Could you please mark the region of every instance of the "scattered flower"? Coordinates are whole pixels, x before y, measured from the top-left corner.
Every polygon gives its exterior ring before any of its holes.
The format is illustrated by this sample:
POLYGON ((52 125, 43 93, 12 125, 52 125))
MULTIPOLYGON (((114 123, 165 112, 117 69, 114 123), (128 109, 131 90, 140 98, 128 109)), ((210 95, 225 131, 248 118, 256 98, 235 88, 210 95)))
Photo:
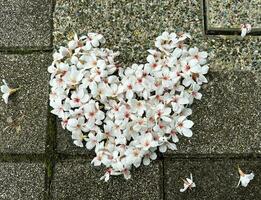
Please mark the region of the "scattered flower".
POLYGON ((182 179, 184 183, 184 188, 180 189, 180 192, 184 192, 189 188, 191 191, 193 187, 196 187, 196 185, 193 181, 193 178, 191 172, 190 174, 190 178, 186 178, 186 180, 184 179, 182 179))
POLYGON ((241 36, 242 38, 246 36, 246 34, 250 33, 252 28, 250 24, 246 23, 247 24, 241 24, 241 36))
MULTIPOLYGON (((131 178, 130 171, 133 166, 148 165, 157 158, 157 150, 163 153, 168 150, 177 150, 176 144, 181 136, 192 137, 191 129, 194 123, 187 118, 193 113, 190 107, 194 99, 201 99, 200 87, 207 82, 205 75, 209 69, 206 63, 208 53, 199 51, 197 47, 191 48, 184 42, 192 37, 186 33, 171 33, 165 32, 156 38, 155 45, 157 49, 148 50, 147 62, 143 64, 134 64, 125 68, 121 67, 114 59, 120 54, 100 46, 106 41, 101 34, 92 33, 79 37, 76 34, 66 47, 60 47, 54 54, 54 59, 48 71, 51 75, 50 86, 51 84, 50 105, 53 109, 51 112, 61 118, 62 127, 70 131, 74 144, 95 151, 96 155, 91 162, 95 166, 106 166, 105 175, 100 179, 108 181, 111 175, 122 175, 127 179, 131 178)), ((187 179, 183 189, 195 187, 192 179, 187 179)))
POLYGON ((238 171, 240 175, 240 178, 237 186, 238 188, 240 184, 240 182, 243 187, 247 187, 247 186, 252 179, 253 181, 254 176, 254 173, 253 172, 249 174, 245 174, 238 166, 238 171))
POLYGON ((5 80, 3 78, 2 82, 3 80, 4 85, 0 86, 2 87, 0 88, 2 93, 3 93, 2 98, 3 98, 5 103, 8 104, 8 100, 9 96, 15 93, 19 88, 10 88, 5 80))

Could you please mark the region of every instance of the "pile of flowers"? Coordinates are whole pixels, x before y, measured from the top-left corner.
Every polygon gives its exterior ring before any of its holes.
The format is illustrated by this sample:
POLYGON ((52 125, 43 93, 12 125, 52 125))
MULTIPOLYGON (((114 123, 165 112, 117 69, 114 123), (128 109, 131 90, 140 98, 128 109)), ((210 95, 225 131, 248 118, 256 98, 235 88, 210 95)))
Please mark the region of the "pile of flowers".
POLYGON ((95 166, 105 165, 106 173, 101 179, 109 180, 110 175, 118 175, 123 174, 125 178, 129 180, 132 166, 149 165, 151 161, 157 158, 157 151, 164 153, 167 149, 176 150, 176 145, 180 136, 191 137, 193 122, 187 118, 193 113, 189 107, 195 99, 201 99, 202 95, 199 91, 202 85, 208 82, 204 75, 209 71, 206 63, 207 53, 199 51, 197 47, 191 48, 184 42, 191 37, 186 33, 171 33, 165 32, 156 39, 155 44, 156 48, 148 50, 147 62, 143 64, 135 64, 131 66, 121 67, 115 58, 120 54, 100 46, 106 42, 102 34, 92 33, 79 37, 75 35, 74 39, 65 47, 61 46, 58 51, 54 53, 52 65, 48 68, 51 78, 50 83, 51 87, 50 100, 50 105, 53 109, 51 112, 61 118, 62 127, 70 131, 75 145, 89 149, 94 149, 96 155, 91 163, 95 166))

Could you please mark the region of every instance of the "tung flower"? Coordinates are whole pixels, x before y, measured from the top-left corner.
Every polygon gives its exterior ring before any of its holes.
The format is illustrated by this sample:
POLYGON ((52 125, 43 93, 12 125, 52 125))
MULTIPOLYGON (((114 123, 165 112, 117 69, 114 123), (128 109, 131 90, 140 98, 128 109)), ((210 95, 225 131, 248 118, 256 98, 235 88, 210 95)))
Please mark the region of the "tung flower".
POLYGON ((238 188, 240 184, 240 182, 243 187, 247 187, 247 186, 252 179, 253 181, 254 176, 254 173, 253 172, 249 174, 245 174, 238 166, 238 171, 240 175, 240 178, 237 186, 238 188))
POLYGON ((241 24, 241 36, 242 38, 246 36, 247 33, 250 33, 251 29, 252 28, 250 24, 241 24))
POLYGON ((19 88, 10 88, 5 80, 3 78, 2 82, 3 80, 4 85, 0 86, 2 87, 0 88, 2 93, 3 93, 2 98, 3 98, 5 103, 7 104, 8 103, 8 99, 10 95, 14 94, 19 88))
POLYGON ((180 192, 185 192, 188 188, 191 189, 194 187, 196 187, 195 183, 193 182, 193 178, 191 172, 190 174, 190 179, 188 178, 187 177, 185 181, 185 179, 181 179, 184 181, 184 188, 180 189, 180 192))

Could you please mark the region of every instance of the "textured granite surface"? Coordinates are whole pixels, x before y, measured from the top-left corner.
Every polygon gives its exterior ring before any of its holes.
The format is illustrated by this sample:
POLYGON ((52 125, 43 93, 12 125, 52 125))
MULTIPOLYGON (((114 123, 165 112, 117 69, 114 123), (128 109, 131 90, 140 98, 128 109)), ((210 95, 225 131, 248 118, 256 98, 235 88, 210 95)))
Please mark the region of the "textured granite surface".
POLYGON ((260 17, 261 9, 261 4, 260 0, 239 0, 241 1, 235 0, 206 0, 206 1, 208 5, 208 25, 212 28, 222 27, 223 28, 240 28, 240 24, 245 23, 249 23, 251 24, 253 28, 261 28, 261 15, 260 17))
POLYGON ((0 105, 0 153, 44 153, 46 140, 47 116, 47 109, 49 89, 48 83, 49 77, 47 70, 47 68, 51 61, 51 57, 49 53, 44 53, 42 54, 36 53, 22 55, 14 54, 0 54, 0 80, 5 79, 11 88, 15 88, 19 87, 21 89, 9 98, 9 103, 5 104, 1 98, 0 105), (10 118, 14 121, 10 123, 10 118))
POLYGON ((0 163, 0 199, 3 200, 41 200, 44 198, 44 194, 45 174, 44 165, 40 163, 24 163, 26 162, 18 163, 0 163))
POLYGON ((98 179, 104 174, 103 170, 95 168, 90 166, 90 160, 85 161, 83 160, 65 160, 65 161, 57 163, 54 172, 54 179, 52 183, 52 195, 54 200, 63 199, 67 199, 80 200, 84 199, 97 200, 106 200, 110 199, 117 200, 124 199, 129 200, 133 199, 152 200, 158 200, 162 199, 163 192, 161 186, 162 181, 161 172, 162 165, 161 161, 157 161, 153 164, 147 167, 143 167, 133 170, 132 175, 132 179, 127 181, 122 178, 124 177, 113 177, 107 184, 98 179))
POLYGON ((191 118, 195 124, 193 128, 194 134, 191 139, 180 137, 181 141, 177 144, 178 148, 178 151, 169 151, 170 153, 203 154, 226 154, 255 153, 261 153, 261 139, 260 135, 261 125, 261 74, 247 71, 231 71, 210 71, 208 77, 209 83, 203 87, 202 92, 203 96, 201 101, 196 101, 192 107, 193 111, 191 118))
POLYGON ((0 49, 4 51, 4 48, 13 48, 17 47, 21 48, 25 48, 27 47, 40 49, 43 48, 51 48, 52 22, 52 0, 0 0, 0 17, 1 21, 0 32, 0 49))

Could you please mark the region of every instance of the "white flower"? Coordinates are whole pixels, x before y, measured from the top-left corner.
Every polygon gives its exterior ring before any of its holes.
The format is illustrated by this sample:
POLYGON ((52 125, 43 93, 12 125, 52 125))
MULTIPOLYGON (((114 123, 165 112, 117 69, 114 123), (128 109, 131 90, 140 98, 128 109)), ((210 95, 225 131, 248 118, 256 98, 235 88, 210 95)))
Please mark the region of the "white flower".
POLYGON ((98 143, 99 145, 99 143, 103 138, 101 134, 102 133, 99 133, 95 136, 91 131, 88 135, 86 146, 86 148, 90 150, 90 149, 94 148, 98 143))
POLYGON ((2 93, 3 93, 2 98, 3 98, 5 103, 8 104, 8 100, 9 96, 15 93, 19 88, 10 88, 5 80, 3 78, 2 82, 3 80, 4 85, 0 86, 2 87, 0 88, 2 93))
POLYGON ((121 173, 115 171, 111 168, 109 168, 108 170, 107 168, 105 175, 100 178, 100 180, 103 180, 104 179, 106 183, 109 179, 111 174, 112 175, 120 175, 121 173))
POLYGON ((86 43, 85 48, 86 50, 90 50, 93 47, 98 47, 100 44, 105 43, 105 39, 104 38, 101 34, 93 33, 88 33, 88 36, 86 38, 86 43))
POLYGON ((143 155, 143 151, 139 148, 133 147, 129 147, 131 148, 127 149, 125 154, 127 158, 125 159, 127 159, 127 163, 132 163, 135 167, 139 167, 141 163, 143 155))
POLYGON ((254 176, 254 173, 253 172, 249 174, 245 174, 238 166, 238 171, 240 175, 240 178, 237 186, 238 188, 240 184, 240 182, 243 187, 247 187, 247 186, 252 179, 253 181, 254 176))
POLYGON ((65 75, 64 79, 67 84, 68 84, 69 88, 74 88, 79 84, 83 77, 83 73, 81 71, 77 70, 78 69, 74 66, 72 66, 70 71, 65 75))
POLYGON ((72 118, 68 120, 67 129, 72 132, 73 135, 74 133, 77 134, 84 132, 86 132, 90 130, 85 122, 85 121, 84 117, 80 117, 79 119, 72 118))
POLYGON ((84 109, 85 117, 87 120, 87 126, 91 129, 95 124, 100 125, 101 125, 102 121, 103 120, 105 116, 103 112, 100 110, 99 109, 99 104, 92 100, 86 104, 84 105, 84 109))
POLYGON ((203 51, 204 52, 199 52, 198 48, 196 47, 192 48, 190 48, 189 51, 190 57, 191 55, 190 59, 191 58, 190 65, 192 65, 194 64, 191 64, 191 62, 194 63, 192 62, 198 63, 202 65, 206 63, 206 59, 208 55, 207 52, 203 51))
POLYGON ((241 29, 241 36, 242 38, 246 36, 247 33, 250 33, 252 28, 250 24, 246 23, 248 24, 242 24, 240 25, 241 29))
POLYGON ((148 150, 152 147, 156 147, 158 146, 158 142, 156 142, 151 134, 152 133, 147 133, 144 135, 140 136, 140 138, 138 140, 140 143, 139 147, 144 148, 142 149, 146 151, 148 150))
POLYGON ((177 113, 179 113, 183 110, 184 106, 184 105, 189 103, 189 99, 185 97, 184 97, 181 95, 174 95, 176 96, 172 96, 171 102, 172 108, 173 111, 177 113))
POLYGON ((191 137, 192 135, 192 131, 190 129, 194 124, 191 120, 187 120, 185 116, 180 116, 182 117, 179 117, 176 123, 176 130, 181 134, 187 137, 191 137))
POLYGON ((50 112, 56 115, 61 118, 63 116, 65 111, 69 111, 69 110, 71 107, 69 103, 69 99, 66 99, 64 102, 60 99, 59 98, 55 99, 56 100, 50 102, 50 106, 54 109, 50 112))
POLYGON ((69 50, 66 48, 61 46, 59 49, 59 52, 55 52, 53 55, 53 57, 54 61, 58 61, 63 59, 63 58, 69 54, 69 50))
POLYGON ((73 91, 71 96, 70 105, 72 108, 79 107, 83 106, 86 102, 88 102, 90 98, 86 91, 84 89, 80 88, 79 89, 78 91, 73 91))
POLYGON ((167 122, 170 122, 171 120, 169 116, 169 115, 171 112, 171 108, 165 106, 165 105, 161 103, 162 104, 158 104, 156 108, 155 119, 161 119, 167 122))
POLYGON ((102 103, 103 102, 107 99, 105 98, 112 96, 113 92, 111 88, 106 84, 102 82, 101 83, 93 85, 93 87, 91 87, 91 94, 92 94, 94 98, 99 99, 100 99, 102 103))
POLYGON ((143 164, 146 166, 150 164, 151 160, 155 160, 157 158, 157 154, 155 152, 147 151, 148 152, 144 153, 143 164))
POLYGON ((141 100, 131 99, 130 104, 132 108, 132 112, 136 113, 136 111, 138 115, 141 116, 142 116, 146 109, 145 102, 141 100))
POLYGON ((176 144, 172 143, 168 141, 169 138, 164 136, 162 138, 161 136, 159 140, 160 148, 159 146, 159 151, 163 153, 166 152, 168 148, 171 150, 177 150, 176 144))
POLYGON ((178 36, 174 33, 169 34, 168 32, 163 32, 162 35, 158 36, 156 39, 155 46, 161 50, 164 51, 168 51, 172 50, 175 46, 175 45, 178 41, 179 40, 175 37, 178 36))
POLYGON ((193 181, 193 178, 191 172, 190 174, 190 178, 186 178, 186 180, 184 179, 182 179, 184 183, 184 188, 180 189, 180 192, 185 192, 188 188, 191 189, 194 187, 196 187, 196 185, 193 181))
POLYGON ((86 141, 87 140, 87 136, 80 132, 75 132, 77 133, 72 134, 72 139, 74 140, 74 144, 79 147, 83 147, 84 145, 83 146, 83 141, 86 141))

